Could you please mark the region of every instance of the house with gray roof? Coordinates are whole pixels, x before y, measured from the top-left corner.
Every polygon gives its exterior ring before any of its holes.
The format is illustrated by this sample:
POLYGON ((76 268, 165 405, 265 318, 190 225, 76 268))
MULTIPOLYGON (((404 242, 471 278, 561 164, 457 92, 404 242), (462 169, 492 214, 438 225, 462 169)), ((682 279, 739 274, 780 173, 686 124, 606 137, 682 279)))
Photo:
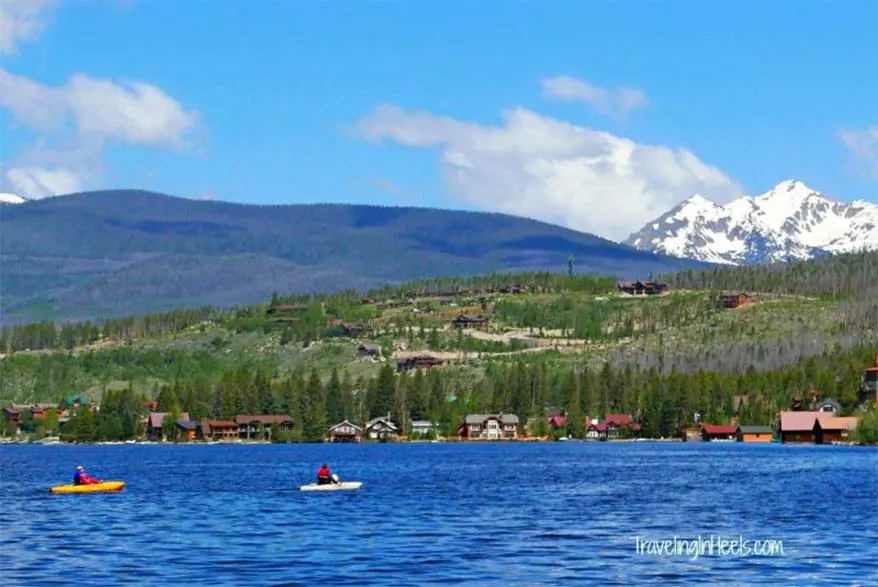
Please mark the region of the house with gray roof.
POLYGON ((513 440, 518 438, 520 421, 518 415, 500 413, 498 414, 471 414, 466 416, 458 426, 458 434, 461 439, 472 440, 513 440))

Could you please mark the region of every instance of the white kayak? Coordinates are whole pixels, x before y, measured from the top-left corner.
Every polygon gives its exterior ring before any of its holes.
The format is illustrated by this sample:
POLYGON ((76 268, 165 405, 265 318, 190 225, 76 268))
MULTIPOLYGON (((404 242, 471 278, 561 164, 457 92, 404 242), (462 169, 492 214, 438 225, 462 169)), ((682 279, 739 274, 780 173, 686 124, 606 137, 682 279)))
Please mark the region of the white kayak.
POLYGON ((312 484, 303 485, 299 487, 299 491, 332 491, 355 490, 361 488, 362 482, 358 481, 349 481, 347 482, 343 482, 336 484, 325 484, 321 485, 316 483, 312 484))

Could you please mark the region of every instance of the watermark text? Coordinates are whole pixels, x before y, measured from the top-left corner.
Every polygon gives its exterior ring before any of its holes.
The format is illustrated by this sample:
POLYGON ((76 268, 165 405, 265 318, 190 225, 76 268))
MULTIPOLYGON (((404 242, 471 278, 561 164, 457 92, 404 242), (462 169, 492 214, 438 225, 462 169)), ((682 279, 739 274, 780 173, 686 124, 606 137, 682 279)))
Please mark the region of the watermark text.
POLYGON ((693 538, 679 537, 675 535, 670 538, 658 539, 635 536, 635 548, 638 555, 656 556, 660 557, 687 556, 694 560, 700 557, 751 557, 784 556, 783 544, 781 540, 750 540, 740 536, 733 538, 715 535, 704 537, 700 536, 693 538))

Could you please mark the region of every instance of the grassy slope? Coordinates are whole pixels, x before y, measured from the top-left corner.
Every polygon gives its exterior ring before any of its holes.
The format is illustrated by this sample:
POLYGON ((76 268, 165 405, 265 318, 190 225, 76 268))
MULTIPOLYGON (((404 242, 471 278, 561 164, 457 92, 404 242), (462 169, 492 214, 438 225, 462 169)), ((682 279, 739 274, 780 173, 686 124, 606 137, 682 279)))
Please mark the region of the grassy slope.
MULTIPOLYGON (((369 340, 323 339, 306 348, 296 343, 282 345, 280 330, 237 332, 224 323, 208 323, 173 334, 134 342, 129 348, 111 342, 98 349, 78 349, 78 356, 90 356, 89 364, 110 363, 109 355, 122 347, 140 355, 155 352, 167 357, 179 352, 215 369, 238 363, 270 365, 282 371, 315 366, 324 374, 336 366, 354 377, 374 374, 381 363, 356 359, 356 348, 360 342, 383 345, 398 357, 414 350, 428 350, 453 361, 446 369, 478 372, 488 361, 537 360, 584 362, 597 366, 606 360, 636 363, 642 366, 658 365, 658 356, 665 355, 664 368, 736 370, 777 367, 845 342, 841 303, 808 297, 762 296, 758 305, 732 310, 709 310, 709 293, 682 291, 659 298, 631 299, 616 295, 592 296, 583 294, 499 296, 486 313, 494 318, 487 333, 460 333, 448 329, 448 321, 461 310, 482 311, 479 307, 463 308, 441 304, 439 299, 420 300, 416 304, 384 312, 373 324, 375 332, 369 340), (629 322, 638 330, 656 324, 651 332, 636 331, 634 336, 615 331, 601 340, 576 339, 560 330, 533 328, 511 319, 501 320, 497 306, 505 306, 508 315, 529 304, 541 308, 606 306, 604 332, 629 322), (419 335, 421 326, 438 329, 432 349, 429 334, 419 335), (411 323, 414 333, 396 331, 394 323, 411 323), (414 311, 432 309, 433 313, 414 311)), ((77 362, 68 374, 94 397, 99 397, 103 386, 128 385, 121 381, 132 376, 135 387, 150 392, 157 382, 174 378, 168 373, 149 373, 122 366, 127 359, 114 366, 87 369, 77 362)), ((7 357, 0 401, 29 401, 43 398, 36 361, 40 353, 20 353, 7 357)), ((858 330, 853 342, 878 341, 875 327, 858 330)), ((559 319, 544 316, 542 325, 559 319)))
POLYGON ((643 277, 652 272, 703 266, 694 262, 645 253, 600 238, 540 222, 498 214, 423 209, 341 205, 260 206, 188 200, 140 191, 104 191, 42 200, 3 209, 0 218, 0 278, 3 284, 3 322, 47 319, 90 319, 209 304, 230 305, 259 302, 274 292, 308 292, 370 287, 409 279, 452 274, 471 275, 525 269, 565 270, 569 255, 575 256, 577 272, 598 272, 626 277, 643 277))

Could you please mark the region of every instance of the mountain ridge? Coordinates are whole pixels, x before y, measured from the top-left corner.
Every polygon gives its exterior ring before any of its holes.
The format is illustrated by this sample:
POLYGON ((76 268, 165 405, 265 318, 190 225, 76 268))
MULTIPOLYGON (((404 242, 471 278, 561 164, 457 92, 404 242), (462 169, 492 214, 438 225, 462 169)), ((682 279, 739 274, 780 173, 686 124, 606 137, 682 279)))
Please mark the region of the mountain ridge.
POLYGON ((631 235, 623 242, 639 250, 656 252, 708 262, 734 265, 799 260, 852 251, 878 248, 878 205, 857 199, 849 204, 831 200, 798 180, 783 180, 769 191, 757 196, 743 196, 721 206, 697 193, 631 235))
POLYGON ((332 204, 256 205, 208 200, 194 200, 139 190, 116 190, 74 194, 6 207, 0 219, 4 322, 43 319, 94 319, 202 304, 235 305, 263 301, 275 291, 283 294, 370 287, 417 278, 526 270, 566 270, 572 255, 577 273, 603 273, 627 279, 670 270, 705 267, 703 263, 640 251, 606 239, 538 221, 502 214, 406 207, 332 204))

